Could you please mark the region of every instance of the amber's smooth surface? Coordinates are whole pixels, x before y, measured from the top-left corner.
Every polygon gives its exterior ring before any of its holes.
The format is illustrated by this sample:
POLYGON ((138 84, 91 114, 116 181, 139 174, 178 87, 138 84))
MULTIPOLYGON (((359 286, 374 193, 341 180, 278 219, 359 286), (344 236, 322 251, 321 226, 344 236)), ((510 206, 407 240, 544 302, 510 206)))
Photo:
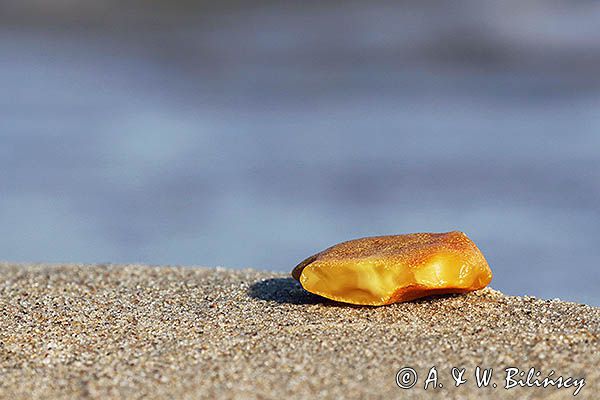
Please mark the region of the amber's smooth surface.
POLYGON ((406 301, 435 294, 460 293, 481 289, 488 285, 492 278, 492 273, 483 255, 474 243, 462 232, 454 231, 446 233, 421 233, 363 238, 340 243, 310 257, 294 268, 292 275, 307 291, 333 300, 360 305, 382 305, 406 301))

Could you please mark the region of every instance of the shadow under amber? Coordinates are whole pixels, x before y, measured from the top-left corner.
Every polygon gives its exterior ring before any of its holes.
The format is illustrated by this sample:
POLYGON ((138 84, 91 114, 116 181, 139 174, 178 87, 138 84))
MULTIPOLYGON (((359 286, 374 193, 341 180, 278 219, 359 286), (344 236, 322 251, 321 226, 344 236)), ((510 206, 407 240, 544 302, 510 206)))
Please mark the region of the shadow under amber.
POLYGON ((259 281, 252 284, 249 288, 249 296, 253 298, 268 301, 273 301, 278 303, 293 304, 316 304, 328 302, 328 300, 319 296, 313 294, 303 289, 297 281, 290 277, 288 278, 272 278, 259 281))
MULTIPOLYGON (((289 276, 285 278, 271 278, 258 281, 249 286, 248 293, 251 298, 267 301, 271 301, 282 304, 321 304, 325 306, 335 307, 358 308, 369 308, 388 307, 393 305, 376 306, 364 305, 358 305, 334 301, 311 293, 303 289, 299 282, 289 276)), ((426 304, 463 296, 465 294, 451 293, 435 294, 411 300, 405 303, 426 304)))

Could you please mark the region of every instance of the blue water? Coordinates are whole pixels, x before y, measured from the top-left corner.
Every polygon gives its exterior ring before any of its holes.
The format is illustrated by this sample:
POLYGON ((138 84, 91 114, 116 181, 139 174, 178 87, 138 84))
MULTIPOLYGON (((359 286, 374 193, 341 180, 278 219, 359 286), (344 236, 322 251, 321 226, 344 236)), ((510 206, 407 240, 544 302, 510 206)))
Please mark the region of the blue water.
POLYGON ((407 13, 390 4, 354 5, 321 8, 291 9, 273 6, 226 12, 155 26, 144 21, 130 26, 87 28, 66 23, 0 24, 0 258, 8 261, 145 263, 245 267, 289 271, 300 259, 337 242, 362 236, 425 231, 463 230, 481 247, 495 274, 493 287, 510 294, 528 294, 600 305, 600 83, 599 8, 593 5, 566 8, 493 9, 489 6, 452 12, 413 3, 407 13), (565 29, 557 29, 544 21, 554 21, 565 29))

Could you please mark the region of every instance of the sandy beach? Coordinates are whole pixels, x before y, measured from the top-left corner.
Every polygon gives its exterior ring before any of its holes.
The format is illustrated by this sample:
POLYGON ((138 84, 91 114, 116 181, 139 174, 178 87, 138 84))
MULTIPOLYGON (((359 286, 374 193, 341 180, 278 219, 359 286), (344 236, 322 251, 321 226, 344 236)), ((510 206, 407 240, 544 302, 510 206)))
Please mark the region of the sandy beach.
POLYGON ((571 398, 583 381, 575 398, 595 398, 600 387, 600 308, 554 300, 507 296, 490 288, 469 294, 442 296, 377 308, 348 306, 310 295, 287 275, 249 270, 131 266, 51 265, 0 265, 0 399, 143 398, 185 399, 202 398, 354 398, 571 398), (418 382, 410 389, 401 389, 396 382, 398 370, 411 367, 418 374, 418 382), (477 388, 475 367, 494 368, 488 387, 477 388), (553 380, 562 376, 567 387, 548 386, 545 390, 534 385, 550 375, 553 380), (466 382, 456 387, 451 368, 458 378, 463 367, 466 382), (513 380, 521 379, 525 387, 506 387, 513 380), (527 381, 527 372, 533 367, 533 377, 527 381), (431 380, 427 391, 423 388, 428 376, 431 380))

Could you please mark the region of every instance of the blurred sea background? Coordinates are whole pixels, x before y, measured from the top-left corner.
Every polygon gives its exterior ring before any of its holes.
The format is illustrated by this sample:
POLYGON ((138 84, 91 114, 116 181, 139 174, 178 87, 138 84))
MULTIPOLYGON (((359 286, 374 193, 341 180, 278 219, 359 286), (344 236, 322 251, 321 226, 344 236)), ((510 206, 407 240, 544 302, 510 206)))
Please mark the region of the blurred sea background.
POLYGON ((321 2, 203 2, 179 1, 3 0, 0 6, 0 260, 22 262, 138 263, 243 267, 288 271, 303 258, 338 242, 363 236, 428 231, 463 230, 479 245, 495 273, 492 286, 509 294, 566 299, 600 306, 600 3, 587 1, 321 2))

